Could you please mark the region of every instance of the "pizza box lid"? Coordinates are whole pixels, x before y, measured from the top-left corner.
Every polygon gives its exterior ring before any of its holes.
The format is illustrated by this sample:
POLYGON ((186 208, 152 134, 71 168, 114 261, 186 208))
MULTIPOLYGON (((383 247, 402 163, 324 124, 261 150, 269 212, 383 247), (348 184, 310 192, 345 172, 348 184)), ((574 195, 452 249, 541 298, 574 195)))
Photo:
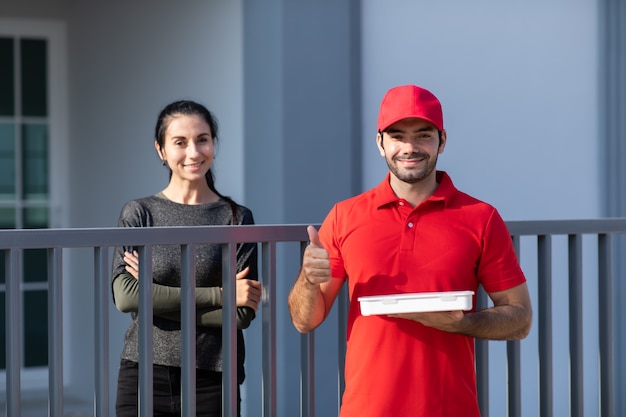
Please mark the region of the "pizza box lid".
POLYGON ((361 310, 361 314, 365 316, 374 315, 419 312, 452 311, 459 310, 469 310, 473 307, 472 298, 474 291, 447 291, 445 292, 434 292, 408 293, 374 296, 363 296, 358 298, 361 310))

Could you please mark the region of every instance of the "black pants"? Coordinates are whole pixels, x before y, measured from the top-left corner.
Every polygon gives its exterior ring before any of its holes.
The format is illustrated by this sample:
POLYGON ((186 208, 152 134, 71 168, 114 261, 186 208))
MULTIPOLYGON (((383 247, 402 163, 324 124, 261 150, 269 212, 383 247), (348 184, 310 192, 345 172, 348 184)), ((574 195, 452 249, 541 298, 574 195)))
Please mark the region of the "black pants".
MULTIPOLYGON (((154 365, 153 374, 153 392, 154 398, 153 403, 154 417, 179 417, 181 412, 181 369, 177 367, 154 365)), ((203 370, 196 370, 196 417, 222 417, 222 373, 203 370)), ((138 363, 122 359, 119 372, 116 405, 116 417, 138 417, 138 363)), ((237 386, 238 417, 240 414, 240 393, 239 386, 237 386)))

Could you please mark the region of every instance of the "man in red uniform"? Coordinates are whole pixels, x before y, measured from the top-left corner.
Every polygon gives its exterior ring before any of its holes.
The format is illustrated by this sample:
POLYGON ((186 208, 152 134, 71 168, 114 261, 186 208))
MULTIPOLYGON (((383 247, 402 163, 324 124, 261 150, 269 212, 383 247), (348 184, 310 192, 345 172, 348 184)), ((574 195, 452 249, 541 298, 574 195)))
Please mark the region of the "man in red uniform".
POLYGON ((480 415, 477 400, 474 360, 474 338, 497 340, 522 339, 529 333, 532 319, 531 304, 525 277, 519 265, 506 224, 494 207, 457 190, 446 172, 435 170, 438 155, 443 153, 447 140, 440 101, 429 91, 413 84, 390 89, 382 100, 378 121, 377 147, 390 168, 386 178, 375 188, 336 204, 328 214, 318 232, 313 226, 308 227, 310 242, 304 253, 301 271, 289 295, 288 303, 293 324, 302 334, 315 329, 327 316, 342 285, 347 281, 350 295, 345 373, 346 385, 342 400, 340 417, 476 417, 480 415), (425 312, 363 316, 357 298, 364 296, 430 292, 477 290, 481 284, 493 302, 493 307, 478 311, 466 311, 425 312))

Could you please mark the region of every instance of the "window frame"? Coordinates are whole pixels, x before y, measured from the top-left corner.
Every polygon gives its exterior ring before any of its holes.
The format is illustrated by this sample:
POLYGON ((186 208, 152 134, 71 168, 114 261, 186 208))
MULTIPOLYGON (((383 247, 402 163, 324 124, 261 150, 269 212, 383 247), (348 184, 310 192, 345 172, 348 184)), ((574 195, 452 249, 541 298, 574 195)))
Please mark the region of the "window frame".
MULTIPOLYGON (((47 80, 48 95, 47 100, 48 113, 47 117, 48 135, 48 195, 49 223, 48 228, 61 228, 69 226, 68 213, 69 189, 68 185, 69 176, 68 105, 67 50, 66 23, 56 20, 48 20, 9 18, 0 17, 0 37, 21 38, 38 38, 47 40, 48 67, 47 80)), ((21 381, 23 391, 31 391, 44 389, 48 387, 48 367, 37 367, 35 368, 22 368, 21 381)), ((6 391, 6 370, 0 370, 0 391, 6 391)), ((28 117, 19 117, 18 123, 26 121, 28 117)), ((19 73, 15 81, 16 85, 20 84, 19 73)), ((27 289, 35 289, 29 284, 27 289)), ((21 290, 25 291, 23 283, 21 290)))

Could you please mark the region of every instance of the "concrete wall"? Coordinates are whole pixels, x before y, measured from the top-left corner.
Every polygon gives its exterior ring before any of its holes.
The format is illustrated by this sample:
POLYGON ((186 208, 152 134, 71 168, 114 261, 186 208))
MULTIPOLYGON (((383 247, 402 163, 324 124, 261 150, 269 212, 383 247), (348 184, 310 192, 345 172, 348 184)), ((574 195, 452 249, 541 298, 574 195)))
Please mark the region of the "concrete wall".
POLYGON ((6 17, 17 18, 55 19, 62 20, 66 18, 70 1, 66 0, 0 0, 0 16, 6 17))
MULTIPOLYGON (((320 223, 335 201, 346 198, 360 191, 360 30, 359 2, 354 0, 324 0, 310 3, 271 0, 262 2, 245 2, 244 21, 244 90, 246 153, 246 197, 254 209, 256 221, 260 223, 320 223)), ((297 389, 300 383, 299 352, 300 335, 291 324, 286 304, 287 294, 299 270, 299 250, 298 246, 278 249, 284 260, 278 267, 277 303, 278 416, 299 415, 299 397, 297 389)), ((320 355, 316 362, 316 414, 330 417, 337 409, 336 377, 337 373, 337 336, 336 319, 334 311, 327 323, 316 331, 316 349, 320 355)), ((260 410, 260 390, 254 381, 260 381, 259 349, 249 350, 248 363, 249 381, 246 392, 251 417, 260 410)), ((248 341, 258 340, 260 327, 256 326, 247 332, 248 341)))
POLYGON ((380 100, 389 86, 413 82, 430 89, 442 100, 448 140, 445 152, 440 158, 440 167, 449 171, 458 187, 496 205, 506 220, 594 218, 600 215, 598 139, 598 49, 597 2, 593 0, 561 0, 496 3, 485 0, 470 3, 459 0, 447 0, 443 2, 415 2, 408 0, 393 0, 383 3, 372 0, 364 0, 363 5, 363 73, 364 189, 376 185, 386 170, 374 145, 376 117, 380 100))

